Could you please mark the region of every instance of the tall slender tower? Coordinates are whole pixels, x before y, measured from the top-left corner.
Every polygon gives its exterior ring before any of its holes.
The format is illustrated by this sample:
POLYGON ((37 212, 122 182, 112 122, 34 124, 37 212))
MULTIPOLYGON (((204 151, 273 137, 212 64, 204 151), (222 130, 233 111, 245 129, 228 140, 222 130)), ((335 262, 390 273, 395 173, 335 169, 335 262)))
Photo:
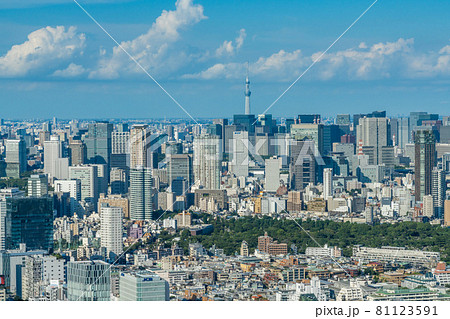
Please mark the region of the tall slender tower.
POLYGON ((250 88, 250 83, 248 73, 248 68, 247 70, 247 74, 245 84, 246 84, 245 97, 245 115, 249 115, 250 113, 250 97, 251 93, 250 88))

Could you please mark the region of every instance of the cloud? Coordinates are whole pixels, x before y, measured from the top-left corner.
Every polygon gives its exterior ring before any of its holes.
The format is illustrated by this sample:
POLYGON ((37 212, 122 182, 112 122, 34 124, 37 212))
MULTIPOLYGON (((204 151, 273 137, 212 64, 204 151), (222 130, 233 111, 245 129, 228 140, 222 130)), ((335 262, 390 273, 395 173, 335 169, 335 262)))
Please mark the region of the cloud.
POLYGON ((0 57, 0 77, 21 77, 38 73, 52 71, 59 68, 63 63, 71 60, 78 55, 82 55, 85 47, 85 34, 77 34, 75 26, 67 29, 63 26, 52 27, 48 27, 37 30, 28 35, 28 40, 21 44, 13 46, 4 56, 0 57))
MULTIPOLYGON (((301 50, 297 50, 292 52, 287 52, 281 49, 279 52, 275 53, 268 57, 261 57, 256 61, 249 64, 249 70, 252 76, 256 75, 267 78, 282 80, 288 74, 292 72, 295 75, 299 74, 300 68, 304 66, 307 62, 303 56, 301 50)), ((245 63, 225 63, 227 64, 218 63, 203 71, 195 74, 184 75, 183 77, 189 79, 216 79, 220 78, 231 79, 241 78, 245 76, 247 64, 245 63)))
POLYGON ((70 78, 78 77, 82 75, 87 72, 83 66, 72 63, 67 67, 67 68, 62 70, 58 70, 53 73, 53 76, 57 77, 70 78))
MULTIPOLYGON (((393 42, 377 43, 370 46, 363 42, 358 47, 325 54, 309 72, 307 78, 322 81, 333 80, 371 80, 391 78, 406 79, 436 77, 450 75, 450 45, 446 46, 437 52, 429 52, 425 54, 419 54, 414 49, 414 39, 405 39, 401 38, 393 42)), ((254 62, 250 63, 250 73, 265 80, 276 81, 291 81, 295 79, 314 61, 319 58, 322 52, 317 52, 308 57, 299 50, 288 52, 282 50, 267 57, 260 57, 254 62)), ((231 63, 218 63, 198 73, 184 75, 183 78, 192 79, 238 79, 245 76, 246 63, 229 62, 231 63)))
MULTIPOLYGON (((128 52, 145 68, 153 74, 166 73, 177 69, 186 63, 189 55, 184 52, 177 50, 170 50, 172 45, 179 40, 179 32, 187 27, 195 24, 206 18, 203 13, 203 7, 200 5, 194 5, 192 0, 177 0, 175 10, 171 11, 164 10, 151 27, 148 32, 131 41, 122 42, 121 46, 128 52)), ((142 72, 120 47, 116 45, 113 49, 112 55, 102 58, 99 62, 98 68, 90 73, 91 78, 113 79, 125 75, 133 74, 142 72)))
POLYGON ((233 41, 224 41, 222 45, 218 48, 216 50, 216 56, 219 57, 225 56, 227 55, 231 56, 235 54, 242 46, 246 37, 246 31, 245 29, 241 29, 239 33, 239 35, 235 40, 235 44, 233 44, 233 41))

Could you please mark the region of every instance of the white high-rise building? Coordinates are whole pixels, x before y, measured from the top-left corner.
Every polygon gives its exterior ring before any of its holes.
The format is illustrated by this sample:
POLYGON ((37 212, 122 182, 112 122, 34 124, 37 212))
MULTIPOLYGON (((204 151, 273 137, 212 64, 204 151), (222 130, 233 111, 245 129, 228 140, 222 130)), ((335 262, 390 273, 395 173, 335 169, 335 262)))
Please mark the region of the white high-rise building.
POLYGON ((280 186, 280 170, 282 166, 282 159, 283 158, 274 156, 274 157, 265 160, 265 190, 268 192, 276 192, 280 186))
POLYGON ((5 140, 5 147, 6 163, 13 164, 17 164, 19 168, 19 173, 25 172, 27 168, 27 164, 26 145, 24 139, 19 139, 15 140, 5 140))
POLYGON ((130 186, 129 190, 130 200, 130 218, 133 220, 151 220, 153 216, 153 193, 152 172, 150 168, 137 168, 130 170, 130 186))
POLYGON ((100 220, 100 230, 101 246, 106 248, 108 258, 112 258, 113 259, 118 256, 123 252, 123 209, 119 207, 110 207, 108 204, 104 203, 101 205, 100 220))
POLYGON ((432 191, 434 211, 434 216, 437 218, 443 219, 444 215, 444 202, 447 188, 446 179, 444 171, 440 169, 434 168, 432 172, 432 191))
POLYGON ((59 140, 59 136, 52 136, 50 141, 44 141, 44 172, 52 179, 67 179, 68 177, 69 158, 63 158, 63 149, 61 141, 59 140))
POLYGON ((387 118, 369 118, 365 117, 359 119, 359 125, 357 125, 357 140, 362 142, 362 145, 368 153, 367 147, 373 148, 373 163, 371 162, 368 164, 382 164, 382 148, 389 145, 388 142, 388 130, 389 124, 387 118))
POLYGON ((249 147, 250 147, 249 143, 248 132, 244 131, 237 131, 233 133, 232 148, 231 170, 233 174, 238 177, 242 176, 247 178, 249 174, 249 147))
POLYGON ((149 146, 150 140, 150 132, 147 125, 133 125, 130 131, 129 143, 130 151, 130 169, 142 167, 147 167, 148 163, 147 162, 147 150, 149 146))
POLYGON ((71 197, 78 201, 81 201, 81 180, 76 179, 78 180, 59 180, 55 181, 54 187, 54 191, 57 192, 63 192, 70 193, 70 197, 71 197))
POLYGON ((76 213, 81 214, 82 210, 79 204, 81 200, 81 180, 77 179, 75 180, 56 180, 54 184, 54 191, 57 192, 69 193, 70 195, 71 212, 72 214, 76 213))
POLYGON ((40 175, 31 175, 29 179, 28 180, 28 196, 39 197, 43 196, 48 194, 48 179, 47 175, 43 174, 38 174, 40 175))
POLYGON ((323 171, 323 195, 324 199, 328 199, 329 197, 333 197, 333 179, 332 181, 333 173, 332 168, 325 168, 323 171))
POLYGON ((129 146, 130 132, 112 132, 112 154, 125 154, 129 153, 129 146))
POLYGON ((69 179, 73 180, 77 179, 81 181, 81 200, 88 202, 96 202, 98 198, 98 188, 97 184, 98 182, 98 175, 97 166, 85 165, 81 165, 79 166, 71 166, 69 169, 69 179))
POLYGON ((197 135, 194 139, 194 170, 195 182, 200 184, 206 189, 220 189, 221 159, 222 154, 221 145, 221 141, 218 136, 210 135, 197 135))
POLYGON ((423 216, 425 216, 431 218, 434 216, 433 195, 424 195, 423 198, 423 216))

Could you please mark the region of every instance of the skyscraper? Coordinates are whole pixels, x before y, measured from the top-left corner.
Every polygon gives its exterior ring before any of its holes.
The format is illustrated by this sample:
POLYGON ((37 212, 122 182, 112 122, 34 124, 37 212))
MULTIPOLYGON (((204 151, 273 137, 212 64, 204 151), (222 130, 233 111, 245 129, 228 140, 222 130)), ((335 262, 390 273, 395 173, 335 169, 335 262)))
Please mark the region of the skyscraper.
POLYGON ((28 249, 33 250, 39 249, 49 251, 53 251, 53 200, 49 197, 11 197, 6 199, 5 233, 6 237, 5 243, 6 249, 18 249, 20 244, 24 243, 28 249))
POLYGON ((107 258, 114 259, 118 257, 123 251, 123 209, 120 207, 110 207, 107 203, 101 204, 100 219, 100 229, 101 247, 105 247, 107 254, 107 258))
POLYGON ((316 184, 317 178, 317 166, 315 154, 315 145, 314 141, 306 139, 302 141, 296 141, 294 140, 290 148, 290 156, 289 171, 291 186, 291 190, 302 190, 310 183, 316 184))
POLYGON ((423 199, 423 216, 425 216, 429 218, 432 218, 434 215, 433 200, 433 196, 431 195, 424 195, 422 199, 423 199))
POLYGON ((431 129, 419 129, 415 131, 414 139, 415 145, 415 201, 422 201, 424 195, 430 195, 432 191, 432 170, 436 163, 435 137, 431 129))
POLYGON ((20 178, 20 174, 21 174, 27 170, 27 160, 25 140, 21 139, 15 140, 5 140, 6 154, 7 172, 7 176, 10 177, 20 178))
MULTIPOLYGON (((108 174, 110 167, 110 160, 112 148, 112 143, 111 139, 113 128, 113 124, 106 122, 102 122, 98 122, 89 124, 88 132, 83 136, 83 140, 86 145, 87 151, 87 159, 88 163, 93 164, 105 164, 107 169, 106 172, 108 174)), ((107 179, 109 180, 109 175, 107 175, 107 179)))
POLYGON ((371 118, 365 117, 359 119, 359 123, 357 127, 357 141, 362 141, 362 144, 365 149, 364 153, 366 154, 370 147, 372 152, 369 156, 373 154, 373 160, 369 161, 375 165, 383 163, 382 158, 382 148, 390 145, 389 138, 390 135, 389 130, 389 124, 387 118, 371 118))
POLYGON ((133 220, 149 220, 153 219, 153 202, 152 200, 153 194, 152 173, 150 168, 135 168, 130 171, 130 218, 133 220))
POLYGON ((150 132, 147 125, 133 125, 130 131, 130 168, 132 169, 140 167, 148 167, 149 163, 147 163, 148 159, 147 158, 147 151, 150 145, 150 132))
POLYGON ((238 131, 233 133, 233 139, 231 149, 232 151, 230 155, 231 156, 230 167, 231 172, 237 177, 241 176, 246 177, 249 175, 249 154, 250 142, 248 137, 248 132, 244 131, 238 131))
POLYGON ((217 136, 209 135, 197 135, 194 139, 194 172, 195 182, 199 182, 205 189, 220 189, 221 159, 222 152, 221 149, 221 141, 217 136))
POLYGON ((70 144, 69 145, 70 157, 72 166, 86 164, 87 158, 87 149, 85 144, 80 140, 72 140, 70 144))
POLYGON ((410 139, 411 134, 410 131, 410 125, 408 116, 403 118, 399 118, 398 121, 397 136, 398 146, 402 149, 404 149, 406 144, 408 144, 410 139))
POLYGON ((102 261, 94 260, 96 261, 85 261, 69 262, 67 265, 67 297, 69 301, 109 301, 110 299, 111 288, 110 265, 102 261))
POLYGON ((325 168, 323 174, 323 197, 324 199, 328 199, 329 197, 333 197, 333 183, 332 179, 333 175, 333 171, 332 168, 325 168))
POLYGON ((280 186, 280 172, 282 165, 282 159, 281 157, 277 157, 273 157, 265 160, 265 190, 268 192, 276 192, 280 186))
POLYGON ((446 183, 444 171, 439 169, 435 167, 432 172, 432 194, 433 198, 434 216, 441 219, 444 217, 444 204, 446 192, 446 183))
POLYGON ((69 159, 64 157, 63 145, 58 136, 52 136, 50 141, 44 141, 44 172, 52 179, 67 179, 68 175, 69 159))
POLYGON ((81 181, 81 200, 87 202, 92 203, 96 203, 99 195, 98 192, 98 167, 94 165, 82 165, 80 166, 71 166, 69 169, 69 179, 73 180, 77 179, 81 181))
POLYGON ((174 154, 168 156, 168 172, 167 170, 169 185, 172 185, 173 181, 178 178, 184 178, 188 183, 190 187, 194 182, 193 162, 191 154, 174 154))
POLYGON ((28 196, 33 197, 40 197, 48 194, 48 179, 47 175, 43 174, 38 174, 40 175, 31 175, 29 179, 28 180, 28 196))

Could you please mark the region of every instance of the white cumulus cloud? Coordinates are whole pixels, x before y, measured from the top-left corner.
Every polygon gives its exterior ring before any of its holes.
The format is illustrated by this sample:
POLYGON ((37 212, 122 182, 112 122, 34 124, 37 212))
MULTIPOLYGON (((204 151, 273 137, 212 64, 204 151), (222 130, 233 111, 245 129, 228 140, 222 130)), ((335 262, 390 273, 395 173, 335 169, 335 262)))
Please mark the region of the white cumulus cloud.
POLYGON ((58 70, 53 73, 53 76, 57 77, 70 78, 78 77, 84 74, 86 71, 84 67, 80 65, 74 64, 76 63, 71 63, 67 68, 60 70, 58 70))
POLYGON ((224 41, 220 47, 216 49, 216 56, 219 57, 228 55, 232 56, 233 55, 241 48, 244 43, 246 36, 246 31, 245 29, 241 29, 238 36, 233 43, 233 41, 224 41))
MULTIPOLYGON (((446 76, 450 75, 450 45, 445 46, 437 52, 417 53, 414 49, 414 39, 405 39, 401 38, 393 42, 377 43, 370 46, 365 43, 360 43, 358 47, 325 54, 308 73, 308 79, 323 80, 370 80, 390 78, 410 79, 446 76)), ((249 68, 252 75, 258 76, 262 79, 274 81, 291 81, 295 79, 312 63, 321 56, 322 52, 317 52, 309 56, 303 55, 299 49, 291 52, 281 50, 269 56, 259 58, 255 61, 250 63, 249 68)), ((231 62, 229 63, 218 63, 198 73, 184 75, 183 78, 192 79, 237 79, 245 77, 246 63, 231 62)))
POLYGON ((77 34, 75 26, 67 29, 63 26, 52 27, 48 27, 37 30, 29 34, 27 41, 19 45, 15 45, 4 55, 0 57, 0 77, 20 77, 39 72, 43 72, 48 73, 49 70, 53 71, 61 66, 65 62, 69 61, 78 55, 82 55, 85 47, 85 34, 77 34))
MULTIPOLYGON (((206 18, 203 13, 203 6, 193 4, 193 0, 177 0, 175 10, 171 11, 164 10, 151 27, 148 32, 131 41, 122 42, 121 46, 135 58, 143 67, 147 69, 153 74, 157 74, 177 69, 184 64, 187 60, 188 55, 182 51, 170 50, 171 45, 177 41, 180 37, 179 33, 182 29, 195 24, 206 18)), ((97 69, 91 72, 90 77, 95 78, 113 79, 118 77, 123 74, 127 75, 142 72, 120 47, 116 45, 113 49, 112 55, 103 57, 100 61, 97 69)))

